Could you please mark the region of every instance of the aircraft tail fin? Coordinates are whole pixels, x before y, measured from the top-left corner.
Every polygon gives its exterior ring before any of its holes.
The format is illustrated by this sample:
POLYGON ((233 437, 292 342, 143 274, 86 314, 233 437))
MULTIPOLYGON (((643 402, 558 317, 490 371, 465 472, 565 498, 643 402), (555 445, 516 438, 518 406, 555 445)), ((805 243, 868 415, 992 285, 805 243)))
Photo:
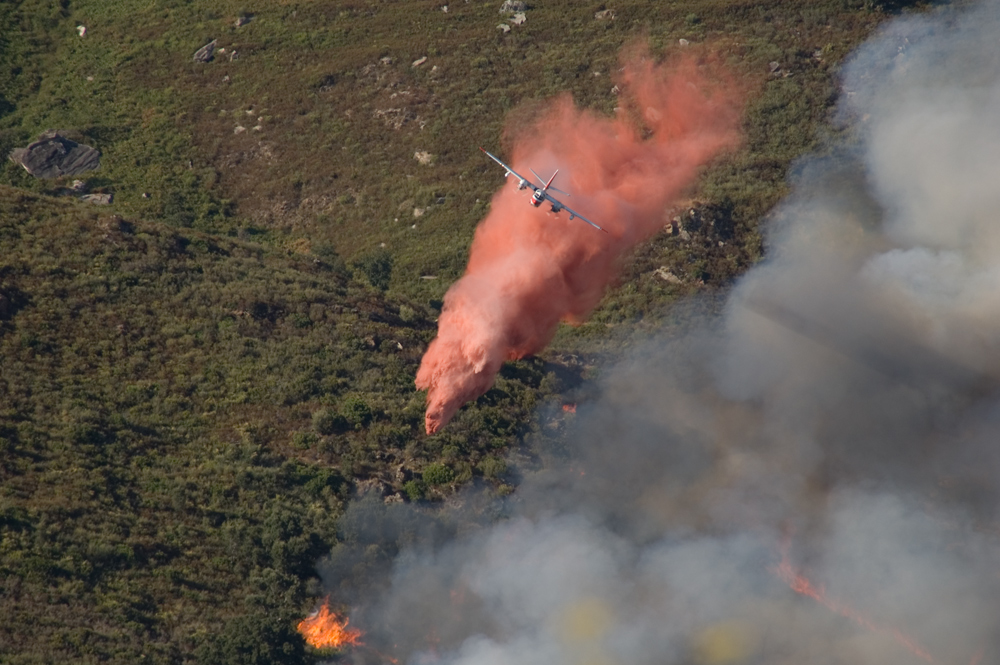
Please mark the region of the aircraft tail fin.
POLYGON ((533 175, 537 178, 541 187, 545 191, 552 191, 569 197, 569 193, 566 192, 551 186, 551 184, 559 172, 558 168, 547 181, 532 169, 529 169, 533 175))

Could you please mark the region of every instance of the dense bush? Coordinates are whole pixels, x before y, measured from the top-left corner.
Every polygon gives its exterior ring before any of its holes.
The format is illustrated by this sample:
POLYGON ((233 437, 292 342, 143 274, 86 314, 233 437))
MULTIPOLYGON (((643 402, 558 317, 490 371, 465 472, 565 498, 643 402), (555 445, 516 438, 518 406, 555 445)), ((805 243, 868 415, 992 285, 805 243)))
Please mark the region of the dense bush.
POLYGON ((433 486, 437 486, 446 484, 452 481, 455 475, 453 470, 444 464, 436 463, 432 463, 425 468, 422 475, 423 481, 427 484, 433 486))
POLYGON ((363 255, 356 261, 355 265, 367 278, 370 284, 375 288, 384 291, 388 289, 392 273, 393 265, 393 257, 386 249, 380 249, 373 252, 363 255))

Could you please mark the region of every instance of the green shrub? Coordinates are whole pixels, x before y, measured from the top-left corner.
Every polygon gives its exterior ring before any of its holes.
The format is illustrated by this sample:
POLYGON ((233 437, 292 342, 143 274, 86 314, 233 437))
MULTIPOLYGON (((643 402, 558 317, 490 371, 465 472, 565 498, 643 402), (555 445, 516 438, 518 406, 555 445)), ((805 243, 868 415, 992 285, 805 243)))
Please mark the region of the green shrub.
POLYGON ((417 320, 418 316, 415 310, 411 307, 405 304, 400 306, 399 311, 399 318, 405 323, 411 323, 417 320))
POLYGON ((297 448, 303 450, 309 449, 311 447, 318 441, 317 436, 311 432, 297 432, 293 434, 292 441, 293 445, 297 448))
POLYGON ((411 501, 418 501, 424 498, 426 494, 426 486, 424 482, 417 479, 406 482, 403 486, 403 490, 411 501))
POLYGON ((507 463, 502 459, 495 456, 488 456, 481 461, 479 465, 480 470, 487 479, 494 479, 502 477, 507 471, 507 463))
POLYGON ((446 484, 452 481, 455 476, 454 471, 449 467, 443 464, 437 463, 432 463, 425 468, 422 475, 424 482, 432 486, 437 486, 446 484))
POLYGON ((364 399, 356 395, 352 395, 347 397, 341 405, 340 410, 341 416, 348 424, 356 429, 360 429, 368 425, 372 420, 374 415, 373 411, 365 401, 364 399))
POLYGON ((313 413, 312 418, 312 424, 314 429, 321 435, 330 435, 336 433, 340 428, 337 426, 344 420, 343 417, 328 410, 320 410, 313 413))
POLYGON ((392 256, 384 247, 359 257, 355 265, 366 277, 371 285, 375 288, 384 291, 388 289, 392 273, 394 261, 392 256))

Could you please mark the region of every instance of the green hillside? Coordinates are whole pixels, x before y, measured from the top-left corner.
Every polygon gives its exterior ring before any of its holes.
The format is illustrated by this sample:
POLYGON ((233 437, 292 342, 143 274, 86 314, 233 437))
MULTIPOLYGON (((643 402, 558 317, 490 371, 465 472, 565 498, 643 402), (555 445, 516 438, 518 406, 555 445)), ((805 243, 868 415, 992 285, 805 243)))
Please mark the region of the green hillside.
POLYGON ((75 662, 136 661, 142 654, 170 661, 225 633, 227 616, 236 616, 235 631, 256 620, 264 643, 284 640, 307 604, 306 585, 316 559, 335 543, 335 522, 355 483, 379 483, 399 500, 439 496, 441 490, 422 479, 429 467, 433 482, 465 482, 475 474, 497 476, 496 451, 510 444, 540 393, 541 361, 520 363, 444 437, 423 437, 423 400, 412 385, 418 361, 434 329, 425 310, 384 296, 349 276, 339 257, 290 254, 244 242, 96 212, 81 205, 1 188, 0 235, 5 256, 0 279, 0 353, 3 357, 0 514, 2 527, 0 652, 6 662, 36 662, 36 657, 69 659, 75 662))
POLYGON ((88 205, 63 194, 71 179, 39 180, 9 161, 0 170, 0 663, 298 663, 315 661, 294 629, 319 594, 313 564, 337 542, 337 518, 357 491, 373 487, 394 501, 436 502, 473 481, 501 495, 515 489, 502 459, 515 447, 530 455, 538 437, 558 437, 562 403, 577 400, 600 362, 660 322, 678 296, 724 287, 762 255, 758 223, 784 193, 787 167, 824 133, 837 63, 896 7, 851 0, 579 3, 567 0, 534 3, 524 24, 503 32, 498 0, 208 2, 204 0, 23 0, 0 4, 0 148, 5 154, 52 128, 102 151, 102 167, 83 178, 89 191, 114 194, 111 206, 88 205), (527 118, 540 100, 567 91, 583 106, 610 113, 619 50, 634 39, 646 39, 656 54, 669 54, 689 43, 710 42, 751 86, 743 147, 708 170, 678 215, 678 233, 664 232, 636 251, 590 324, 561 330, 550 352, 505 366, 495 387, 435 437, 422 433, 424 396, 412 384, 446 288, 461 274, 473 230, 502 178, 475 146, 502 149, 501 133, 509 113, 527 118), (212 62, 194 63, 192 53, 214 38, 218 46, 212 62))

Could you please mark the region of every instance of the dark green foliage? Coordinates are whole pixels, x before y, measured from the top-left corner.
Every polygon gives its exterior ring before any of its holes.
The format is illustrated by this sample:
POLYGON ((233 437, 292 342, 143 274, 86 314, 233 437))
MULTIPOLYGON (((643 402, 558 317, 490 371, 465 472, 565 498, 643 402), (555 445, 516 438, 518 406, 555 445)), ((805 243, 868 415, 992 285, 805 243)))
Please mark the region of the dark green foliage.
POLYGON ((346 430, 349 424, 346 418, 341 415, 332 412, 326 409, 322 409, 313 413, 312 420, 312 424, 314 428, 319 434, 330 435, 346 430))
POLYGON ((507 471, 507 464, 501 459, 494 456, 488 456, 480 463, 479 467, 485 478, 501 478, 507 471))
POLYGON ((426 496, 427 488, 425 483, 421 480, 410 480, 403 485, 403 490, 408 498, 412 501, 418 501, 422 499, 426 496))
POLYGON ((296 620, 291 616, 277 616, 263 608, 258 608, 245 615, 236 616, 226 623, 223 629, 203 644, 198 653, 198 662, 202 665, 251 665, 296 664, 305 662, 305 644, 294 628, 296 620))
POLYGON ((296 432, 293 436, 292 442, 295 447, 301 450, 305 450, 310 448, 318 441, 314 434, 307 432, 296 432))
POLYGON ((393 258, 387 250, 381 249, 359 256, 354 265, 367 277, 370 284, 375 288, 384 291, 388 289, 393 269, 393 258))
POLYGON ((446 465, 438 463, 434 463, 427 466, 424 470, 422 476, 425 483, 431 486, 437 486, 446 484, 450 482, 454 479, 455 475, 454 471, 446 465))
POLYGON ((361 429, 371 423, 374 413, 372 409, 360 395, 351 395, 345 398, 340 408, 341 416, 347 424, 357 429, 361 429))

